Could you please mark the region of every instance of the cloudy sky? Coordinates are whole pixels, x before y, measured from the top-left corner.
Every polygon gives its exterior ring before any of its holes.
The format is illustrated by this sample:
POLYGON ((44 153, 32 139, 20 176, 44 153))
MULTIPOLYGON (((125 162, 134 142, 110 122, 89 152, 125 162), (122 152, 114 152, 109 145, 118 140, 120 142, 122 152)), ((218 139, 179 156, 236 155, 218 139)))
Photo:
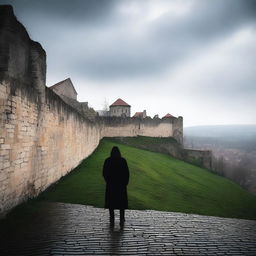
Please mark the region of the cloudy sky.
POLYGON ((0 4, 12 4, 17 17, 24 24, 33 40, 39 41, 47 53, 47 86, 52 85, 66 78, 70 77, 78 93, 79 101, 87 101, 95 109, 102 109, 106 100, 110 104, 120 97, 132 106, 132 113, 146 109, 148 114, 152 116, 156 114, 163 116, 168 112, 176 116, 184 116, 184 126, 219 124, 256 124, 256 0, 71 0, 15 0, 0 0, 0 4))

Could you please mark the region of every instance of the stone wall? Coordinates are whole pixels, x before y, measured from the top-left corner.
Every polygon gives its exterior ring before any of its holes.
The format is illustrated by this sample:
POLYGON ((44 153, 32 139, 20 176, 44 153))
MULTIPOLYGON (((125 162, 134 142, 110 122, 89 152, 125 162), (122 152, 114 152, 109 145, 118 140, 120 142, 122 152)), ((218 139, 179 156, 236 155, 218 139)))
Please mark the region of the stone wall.
POLYGON ((178 159, 188 162, 201 167, 206 168, 210 170, 212 169, 212 151, 188 149, 184 149, 182 144, 179 143, 171 137, 162 137, 160 138, 155 136, 153 137, 142 137, 134 139, 135 138, 124 136, 126 137, 115 137, 111 139, 120 143, 126 144, 130 146, 161 153, 167 154, 178 159))
MULTIPOLYGON (((43 103, 44 99, 44 91, 46 76, 46 54, 45 52, 39 43, 35 42, 30 39, 26 30, 22 24, 18 22, 15 16, 14 16, 12 8, 9 6, 1 6, 0 9, 0 79, 3 80, 6 78, 12 78, 21 83, 28 85, 36 89, 40 95, 40 99, 43 103)), ((15 88, 14 82, 12 88, 15 88)))
POLYGON ((81 114, 85 116, 89 119, 93 121, 94 121, 97 116, 97 112, 92 108, 91 109, 88 105, 88 102, 80 102, 76 100, 70 98, 63 95, 59 95, 60 97, 64 102, 72 107, 81 114))
POLYGON ((212 169, 212 151, 206 150, 201 150, 187 149, 183 149, 183 160, 198 166, 207 168, 208 169, 212 169))
POLYGON ((111 138, 111 140, 137 148, 138 148, 154 152, 157 152, 167 154, 173 157, 178 159, 183 160, 183 146, 176 141, 176 140, 171 137, 151 137, 143 136, 129 137, 125 136, 127 137, 115 137, 111 138))
POLYGON ((142 119, 138 118, 130 118, 108 117, 100 117, 98 122, 102 125, 102 137, 122 137, 127 136, 131 137, 138 136, 161 137, 174 137, 181 145, 183 138, 183 121, 182 117, 177 118, 173 117, 174 118, 156 119, 146 118, 142 119))
POLYGON ((0 84, 0 102, 1 100, 0 113, 1 122, 0 131, 1 131, 0 142, 0 210, 5 211, 11 208, 28 197, 33 197, 78 165, 80 161, 92 153, 97 146, 101 137, 100 130, 97 124, 91 122, 83 117, 66 104, 55 94, 51 90, 46 88, 45 103, 39 109, 39 97, 37 97, 38 92, 32 88, 23 87, 23 84, 17 83, 13 92, 13 82, 9 81, 2 81, 0 84))

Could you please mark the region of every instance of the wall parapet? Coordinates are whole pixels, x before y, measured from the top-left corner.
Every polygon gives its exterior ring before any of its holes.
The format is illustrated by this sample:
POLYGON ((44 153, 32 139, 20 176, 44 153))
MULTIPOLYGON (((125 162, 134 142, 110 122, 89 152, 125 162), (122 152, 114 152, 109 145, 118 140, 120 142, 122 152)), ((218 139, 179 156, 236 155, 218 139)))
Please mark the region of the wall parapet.
POLYGON ((140 119, 142 118, 116 117, 98 117, 97 120, 102 128, 102 137, 115 137, 119 136, 120 137, 127 136, 131 137, 138 136, 161 137, 174 137, 182 146, 183 140, 183 128, 182 117, 177 118, 173 117, 172 118, 156 119, 148 118, 140 119))

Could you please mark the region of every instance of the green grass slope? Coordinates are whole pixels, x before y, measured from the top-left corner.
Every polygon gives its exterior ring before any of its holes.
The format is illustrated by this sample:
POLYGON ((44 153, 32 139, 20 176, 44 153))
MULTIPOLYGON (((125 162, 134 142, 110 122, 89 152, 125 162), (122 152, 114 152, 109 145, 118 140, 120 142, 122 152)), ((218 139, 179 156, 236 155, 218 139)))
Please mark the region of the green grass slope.
POLYGON ((120 149, 122 154, 127 160, 130 171, 130 182, 128 186, 129 209, 150 209, 200 214, 217 216, 256 219, 256 197, 229 180, 211 173, 206 170, 173 158, 167 155, 139 149, 112 141, 108 139, 103 139, 94 153, 80 164, 77 168, 39 196, 39 200, 44 200, 93 205, 97 207, 104 207, 104 200, 105 184, 102 175, 102 168, 104 161, 109 155, 111 148, 116 144, 120 149))

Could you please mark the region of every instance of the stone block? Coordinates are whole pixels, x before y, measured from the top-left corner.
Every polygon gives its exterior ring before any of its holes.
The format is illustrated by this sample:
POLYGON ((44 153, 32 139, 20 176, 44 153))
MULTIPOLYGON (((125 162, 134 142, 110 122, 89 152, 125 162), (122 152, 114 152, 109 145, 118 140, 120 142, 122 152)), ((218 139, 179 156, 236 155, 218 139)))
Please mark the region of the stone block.
POLYGON ((24 162, 20 164, 21 169, 22 168, 28 165, 27 164, 27 163, 24 162))
POLYGON ((0 138, 0 144, 4 144, 5 142, 5 138, 0 138))
POLYGON ((8 117, 8 119, 15 120, 16 119, 16 115, 12 114, 9 114, 8 117))
POLYGON ((29 157, 24 157, 23 160, 25 162, 29 162, 29 157))
POLYGON ((14 132, 10 133, 9 134, 8 132, 7 137, 12 139, 13 137, 14 139, 14 132))
POLYGON ((13 124, 6 124, 5 127, 7 129, 14 129, 15 127, 15 125, 13 124))
POLYGON ((3 167, 4 169, 10 167, 10 162, 8 161, 9 162, 4 162, 3 167))
POLYGON ((4 150, 0 149, 0 156, 7 156, 9 154, 9 150, 4 150))
POLYGON ((20 158, 24 158, 26 153, 24 152, 20 152, 20 158))
POLYGON ((0 182, 2 182, 6 180, 8 176, 6 172, 0 172, 0 182))
POLYGON ((20 130, 21 131, 27 131, 27 130, 26 126, 22 126, 20 130))
POLYGON ((41 186, 41 180, 39 179, 34 182, 34 186, 36 190, 40 188, 41 186))
POLYGON ((8 92, 6 90, 6 86, 2 84, 0 84, 0 92, 4 93, 8 92))
POLYGON ((14 133, 14 128, 10 128, 12 129, 6 129, 7 133, 14 133))
POLYGON ((23 159, 18 159, 13 162, 17 165, 20 165, 23 161, 23 159))
POLYGON ((11 167, 8 168, 8 173, 13 173, 15 169, 15 168, 11 166, 11 167))
POLYGON ((7 94, 2 92, 1 90, 0 92, 0 100, 4 100, 2 101, 0 101, 0 105, 4 105, 2 104, 4 103, 6 98, 7 98, 7 94))
POLYGON ((10 144, 1 144, 1 146, 0 146, 2 150, 7 150, 11 149, 11 148, 10 144))

